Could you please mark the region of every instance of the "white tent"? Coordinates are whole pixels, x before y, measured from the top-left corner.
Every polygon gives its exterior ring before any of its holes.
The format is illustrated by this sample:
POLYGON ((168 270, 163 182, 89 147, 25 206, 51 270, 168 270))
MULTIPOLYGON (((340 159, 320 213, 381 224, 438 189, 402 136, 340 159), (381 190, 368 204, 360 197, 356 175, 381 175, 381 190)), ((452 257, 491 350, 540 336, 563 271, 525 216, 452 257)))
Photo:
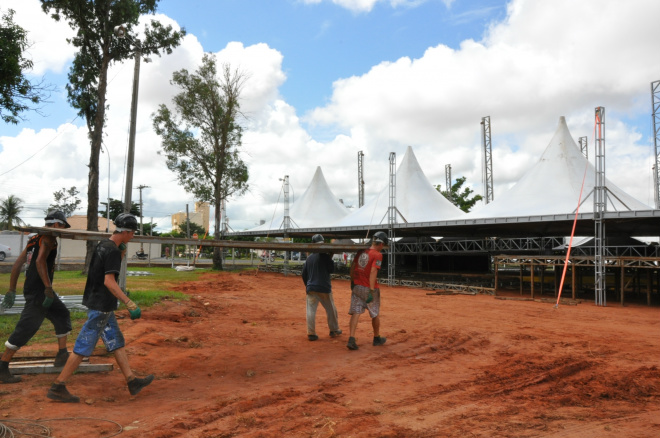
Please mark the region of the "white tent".
MULTIPOLYGON (((308 187, 301 197, 290 206, 289 215, 291 222, 291 228, 309 228, 331 226, 342 218, 350 213, 343 204, 339 202, 329 187, 325 179, 321 168, 317 167, 316 171, 308 187)), ((269 221, 248 231, 277 230, 282 228, 285 216, 281 215, 269 221)))
MULTIPOLYGON (((412 147, 408 147, 403 159, 396 173, 396 207, 398 211, 396 219, 398 223, 406 222, 411 223, 416 222, 437 221, 457 217, 465 214, 437 191, 429 181, 422 170, 413 152, 412 147)), ((350 214, 335 224, 335 226, 344 226, 387 225, 388 221, 387 215, 389 207, 389 182, 377 195, 358 210, 350 214)))
MULTIPOLYGON (((584 185, 579 212, 593 211, 593 192, 595 181, 595 167, 584 157, 569 131, 564 117, 561 116, 555 133, 540 159, 514 186, 500 195, 496 195, 494 201, 470 212, 466 217, 473 218, 512 217, 555 214, 567 214, 574 213, 577 207, 583 180, 584 185)), ((607 195, 607 211, 650 210, 648 206, 629 195, 606 179, 607 195)))

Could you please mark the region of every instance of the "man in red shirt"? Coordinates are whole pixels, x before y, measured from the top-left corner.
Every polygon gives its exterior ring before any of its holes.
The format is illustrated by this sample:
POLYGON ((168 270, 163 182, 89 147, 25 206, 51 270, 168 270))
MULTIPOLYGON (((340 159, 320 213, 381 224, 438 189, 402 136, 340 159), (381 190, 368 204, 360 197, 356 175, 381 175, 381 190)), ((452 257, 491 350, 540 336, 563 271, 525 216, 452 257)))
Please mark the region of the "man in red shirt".
POLYGON ((374 335, 373 346, 381 346, 386 343, 386 338, 380 336, 380 321, 379 317, 380 299, 380 291, 377 280, 378 271, 381 267, 383 257, 381 252, 388 242, 387 236, 384 232, 380 231, 373 234, 371 247, 367 250, 358 253, 353 261, 351 272, 352 289, 350 311, 350 336, 346 347, 351 350, 356 350, 360 347, 356 344, 355 333, 360 315, 367 309, 371 318, 374 335))

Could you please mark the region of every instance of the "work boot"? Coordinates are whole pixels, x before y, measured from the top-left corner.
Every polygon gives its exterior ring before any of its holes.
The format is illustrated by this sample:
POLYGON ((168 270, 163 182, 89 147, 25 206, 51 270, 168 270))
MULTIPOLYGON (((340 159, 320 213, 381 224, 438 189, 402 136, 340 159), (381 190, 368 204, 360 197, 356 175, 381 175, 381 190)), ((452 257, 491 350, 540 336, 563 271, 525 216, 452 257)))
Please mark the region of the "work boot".
POLYGON ((359 348, 357 344, 356 343, 356 339, 353 337, 349 337, 348 343, 347 344, 347 348, 351 350, 356 350, 359 348))
POLYGON ((386 342, 386 338, 381 336, 379 336, 373 338, 373 346, 381 346, 385 344, 386 342))
POLYGON ((129 381, 128 382, 128 388, 131 395, 137 395, 142 389, 150 384, 154 379, 154 375, 149 375, 144 378, 135 378, 129 381))
POLYGON ((318 335, 314 334, 310 334, 309 336, 308 334, 308 340, 310 341, 314 341, 318 340, 318 335))
POLYGON ((4 384, 8 384, 21 382, 22 380, 21 376, 16 376, 12 375, 8 368, 8 363, 3 362, 0 366, 0 382, 4 384))
POLYGON ((342 330, 340 329, 334 331, 330 331, 329 335, 333 338, 341 335, 342 334, 342 330))
POLYGON ((57 354, 54 361, 53 366, 56 367, 63 367, 66 363, 70 354, 67 350, 59 350, 57 354))
POLYGON ((64 383, 61 384, 53 383, 47 394, 47 398, 60 402, 69 403, 78 403, 80 400, 80 398, 69 393, 64 383))

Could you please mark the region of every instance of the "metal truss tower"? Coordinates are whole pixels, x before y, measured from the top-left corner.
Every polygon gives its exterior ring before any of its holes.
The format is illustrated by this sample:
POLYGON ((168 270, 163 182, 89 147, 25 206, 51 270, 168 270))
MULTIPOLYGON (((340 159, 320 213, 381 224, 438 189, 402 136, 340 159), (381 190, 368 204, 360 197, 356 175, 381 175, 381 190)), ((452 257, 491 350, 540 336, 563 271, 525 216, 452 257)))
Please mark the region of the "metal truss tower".
POLYGON ((482 126, 482 138, 484 150, 484 171, 483 176, 484 194, 484 198, 486 205, 494 200, 493 185, 492 153, 491 134, 491 130, 490 115, 482 118, 481 124, 482 126))
POLYGON ((606 306, 606 275, 603 257, 604 253, 605 227, 603 220, 603 216, 607 209, 607 204, 606 197, 607 193, 605 173, 605 111, 604 107, 596 107, 595 112, 595 123, 596 127, 595 140, 595 170, 594 203, 595 241, 595 256, 594 260, 595 278, 595 304, 601 306, 606 306))
POLYGON ((364 155, 363 151, 358 151, 358 208, 362 207, 364 204, 364 155))
POLYGON ((283 222, 282 226, 285 231, 291 227, 291 222, 289 208, 289 176, 285 175, 283 180, 284 204, 284 215, 283 222))
POLYGON ((449 200, 449 201, 453 203, 453 197, 451 188, 452 188, 451 164, 447 164, 446 166, 445 164, 446 187, 447 196, 449 200))
POLYGON ((652 101, 652 109, 654 149, 655 155, 654 176, 655 208, 660 210, 660 168, 659 164, 660 153, 659 149, 660 145, 660 81, 655 81, 651 83, 652 101))
POLYGON ((579 138, 579 143, 582 154, 588 159, 588 144, 587 137, 585 136, 579 138))
POLYGON ((388 238, 389 242, 388 259, 388 284, 393 287, 395 279, 395 239, 394 223, 395 225, 397 220, 396 193, 396 154, 392 151, 389 156, 390 167, 389 184, 389 197, 388 220, 388 238))

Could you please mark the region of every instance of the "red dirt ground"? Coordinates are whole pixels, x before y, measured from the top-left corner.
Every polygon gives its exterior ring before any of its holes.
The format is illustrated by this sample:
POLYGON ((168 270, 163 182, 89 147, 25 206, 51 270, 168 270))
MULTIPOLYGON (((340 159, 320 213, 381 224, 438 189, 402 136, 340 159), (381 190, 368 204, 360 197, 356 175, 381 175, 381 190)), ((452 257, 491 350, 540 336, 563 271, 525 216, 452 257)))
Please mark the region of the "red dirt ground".
MULTIPOLYGON (((196 283, 182 283, 178 289, 192 297, 189 302, 167 302, 143 311, 142 320, 121 319, 132 367, 138 375, 155 374, 157 380, 135 397, 130 396, 118 368, 109 373, 73 375, 68 390, 82 398, 81 404, 57 404, 44 397, 54 375, 27 375, 22 383, 0 386, 0 424, 13 419, 45 420, 55 437, 77 438, 108 437, 119 430, 112 420, 124 426, 120 437, 303 437, 307 438, 350 437, 516 437, 659 437, 660 429, 660 313, 657 307, 612 305, 602 308, 589 303, 559 307, 539 302, 499 300, 489 296, 427 295, 426 290, 382 287, 382 334, 388 338, 386 346, 372 347, 370 319, 363 314, 357 331, 359 351, 349 351, 345 346, 348 336, 349 282, 332 282, 343 335, 335 339, 329 338, 324 310, 320 306, 317 317, 318 342, 308 342, 306 335, 304 289, 300 278, 268 273, 209 273, 196 283)), ((93 357, 91 363, 114 363, 112 356, 93 357)))

